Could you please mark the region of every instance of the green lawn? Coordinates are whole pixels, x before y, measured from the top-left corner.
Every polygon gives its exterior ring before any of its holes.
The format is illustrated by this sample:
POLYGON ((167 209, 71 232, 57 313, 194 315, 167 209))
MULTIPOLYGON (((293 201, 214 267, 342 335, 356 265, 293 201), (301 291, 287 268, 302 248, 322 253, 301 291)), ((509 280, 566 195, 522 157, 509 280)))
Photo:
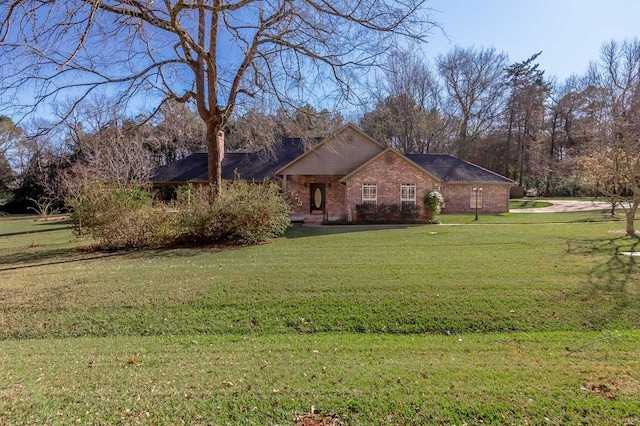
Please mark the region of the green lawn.
POLYGON ((314 407, 317 417, 353 424, 634 424, 640 423, 640 290, 637 258, 619 254, 634 249, 639 242, 624 235, 623 221, 609 221, 596 211, 571 214, 514 214, 481 216, 477 223, 468 215, 442 215, 442 225, 400 226, 294 227, 283 237, 265 245, 235 248, 190 248, 108 253, 88 251, 89 242, 73 238, 64 221, 0 220, 0 408, 0 424, 291 424, 314 407))

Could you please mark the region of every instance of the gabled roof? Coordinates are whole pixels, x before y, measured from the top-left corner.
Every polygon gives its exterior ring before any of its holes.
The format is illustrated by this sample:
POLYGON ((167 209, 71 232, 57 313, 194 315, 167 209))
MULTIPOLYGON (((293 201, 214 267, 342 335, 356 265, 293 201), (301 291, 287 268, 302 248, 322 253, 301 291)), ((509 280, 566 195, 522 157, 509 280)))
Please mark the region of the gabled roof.
MULTIPOLYGON (((298 138, 288 138, 276 144, 271 152, 237 152, 225 153, 222 163, 222 178, 226 180, 232 180, 238 177, 248 181, 274 180, 276 170, 300 156, 304 151, 303 142, 298 138)), ((157 184, 183 184, 189 182, 208 182, 207 153, 195 153, 183 159, 160 167, 155 170, 151 180, 157 184)))
POLYGON ((314 175, 346 175, 386 148, 386 147, 372 138, 352 123, 348 123, 299 157, 288 163, 276 171, 276 175, 281 176, 285 174, 314 175))
MULTIPOLYGON (((305 152, 302 140, 298 138, 288 138, 275 145, 271 153, 259 152, 225 153, 222 164, 222 179, 232 180, 238 177, 248 181, 272 180, 286 172, 293 175, 298 174, 343 175, 343 183, 368 164, 386 153, 390 152, 408 162, 418 170, 443 183, 490 184, 514 185, 515 182, 503 176, 448 154, 402 154, 384 146, 373 139, 353 124, 347 124, 328 138, 305 152), (320 168, 318 173, 304 173, 314 168, 320 168)), ((152 181, 157 184, 179 185, 189 182, 208 182, 207 153, 196 153, 178 161, 160 167, 155 170, 152 181)))
POLYGON ((381 157, 390 153, 414 167, 416 170, 425 174, 435 181, 441 181, 441 179, 436 175, 432 173, 427 169, 417 164, 413 161, 407 156, 400 153, 391 148, 388 148, 383 151, 369 160, 353 171, 347 175, 340 179, 340 182, 347 182, 353 176, 381 157))
POLYGON ((448 154, 405 154, 405 156, 414 162, 435 175, 444 183, 467 183, 502 184, 513 185, 515 182, 510 179, 474 164, 448 154))

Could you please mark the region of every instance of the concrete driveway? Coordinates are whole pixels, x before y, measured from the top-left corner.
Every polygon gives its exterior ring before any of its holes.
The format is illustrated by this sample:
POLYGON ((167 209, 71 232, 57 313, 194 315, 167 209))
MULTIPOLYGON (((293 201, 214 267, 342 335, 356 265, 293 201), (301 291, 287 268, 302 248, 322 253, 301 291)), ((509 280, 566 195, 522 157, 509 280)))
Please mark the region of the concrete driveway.
POLYGON ((512 213, 539 213, 562 212, 590 211, 593 210, 610 210, 611 204, 607 202, 595 201, 562 200, 539 200, 541 201, 548 202, 552 204, 551 206, 540 208, 512 209, 509 211, 512 213))

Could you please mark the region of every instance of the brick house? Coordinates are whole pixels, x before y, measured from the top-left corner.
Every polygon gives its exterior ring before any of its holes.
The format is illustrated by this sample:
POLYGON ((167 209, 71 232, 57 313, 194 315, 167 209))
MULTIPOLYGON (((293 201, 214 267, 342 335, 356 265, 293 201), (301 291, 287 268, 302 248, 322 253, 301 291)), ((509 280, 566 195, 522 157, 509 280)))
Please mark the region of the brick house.
MULTIPOLYGON (((338 219, 352 221, 357 219, 358 206, 365 204, 379 206, 383 205, 412 206, 421 213, 423 209, 422 199, 429 190, 439 190, 445 198, 443 212, 457 213, 474 212, 477 208, 480 213, 508 213, 509 191, 514 181, 448 154, 402 154, 377 142, 352 124, 348 124, 309 150, 305 150, 299 139, 288 139, 275 146, 270 156, 253 153, 225 153, 222 166, 223 178, 232 180, 238 177, 251 181, 277 180, 293 203, 294 217, 305 220, 338 219)), ((153 181, 155 187, 193 183, 207 183, 206 154, 199 153, 157 169, 153 181)))
POLYGON ((509 191, 514 182, 500 175, 447 154, 402 154, 377 142, 353 125, 349 123, 336 133, 276 171, 285 193, 298 200, 295 210, 296 216, 307 218, 318 214, 330 219, 357 220, 357 206, 363 204, 414 205, 421 213, 423 209, 422 200, 427 191, 439 190, 446 200, 442 212, 462 213, 476 211, 476 202, 479 211, 485 213, 508 213, 509 191))

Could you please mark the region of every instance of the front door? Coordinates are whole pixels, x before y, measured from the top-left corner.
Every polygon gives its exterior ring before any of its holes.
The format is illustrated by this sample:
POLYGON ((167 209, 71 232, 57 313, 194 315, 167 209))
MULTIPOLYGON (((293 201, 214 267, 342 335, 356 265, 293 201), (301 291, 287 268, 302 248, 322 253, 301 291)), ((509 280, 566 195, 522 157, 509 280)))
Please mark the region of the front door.
POLYGON ((325 210, 325 183, 310 183, 310 214, 323 214, 325 210))

